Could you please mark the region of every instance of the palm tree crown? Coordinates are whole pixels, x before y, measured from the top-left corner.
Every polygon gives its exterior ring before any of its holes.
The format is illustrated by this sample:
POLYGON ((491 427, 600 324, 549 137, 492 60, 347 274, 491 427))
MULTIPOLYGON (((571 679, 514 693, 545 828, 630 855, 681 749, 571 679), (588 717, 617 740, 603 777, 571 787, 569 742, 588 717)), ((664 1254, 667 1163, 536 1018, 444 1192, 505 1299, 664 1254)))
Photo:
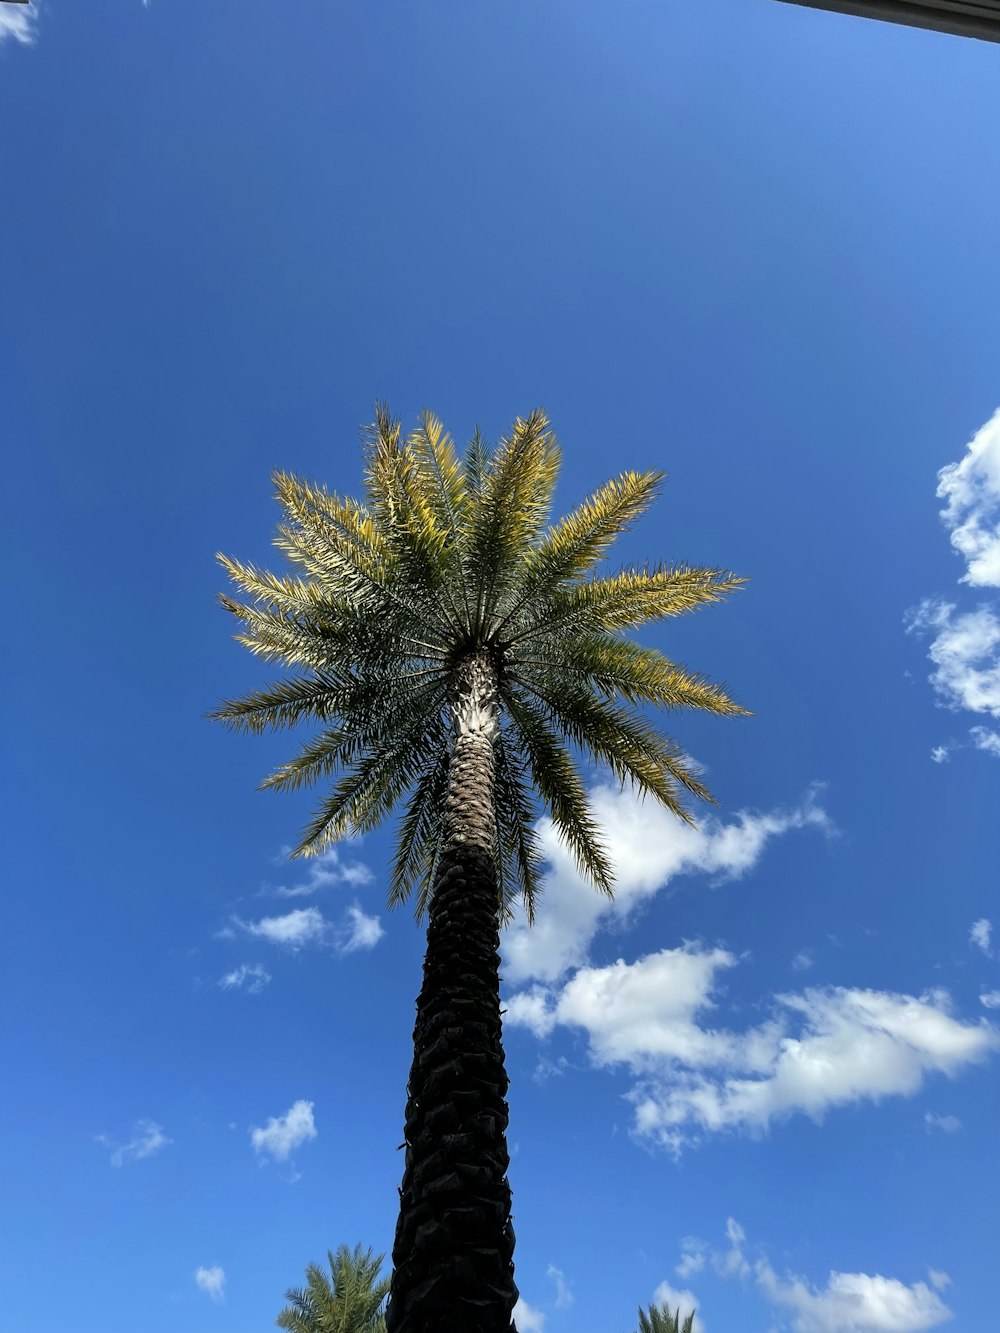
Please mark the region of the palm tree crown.
POLYGON ((430 413, 407 439, 381 405, 366 435, 365 499, 354 501, 280 471, 273 478, 284 516, 275 542, 299 573, 277 575, 219 556, 246 600, 221 599, 243 625, 237 638, 259 656, 292 667, 297 674, 220 707, 214 715, 235 728, 256 732, 311 721, 321 725, 317 735, 261 785, 282 790, 333 778, 333 784, 299 843, 297 854, 313 854, 346 835, 370 830, 403 803, 389 899, 395 905, 416 888, 418 920, 426 910, 434 881, 456 727, 490 729, 494 759, 491 824, 501 920, 508 920, 518 895, 532 920, 541 872, 534 827, 544 807, 585 875, 609 895, 613 877, 568 742, 690 823, 685 795, 712 800, 678 747, 655 732, 636 706, 691 707, 722 716, 745 713, 722 689, 626 637, 634 627, 718 600, 744 582, 726 570, 661 564, 611 573, 595 572, 614 540, 648 507, 664 475, 658 471, 623 472, 552 527, 547 524, 561 453, 543 412, 516 420, 511 434, 491 451, 477 433, 462 456, 430 413), (462 685, 471 669, 485 677, 492 702, 470 715, 462 685))
POLYGON ((289 1289, 284 1296, 288 1304, 276 1318, 276 1325, 290 1333, 384 1333, 385 1321, 382 1311, 390 1286, 390 1279, 377 1279, 384 1255, 373 1257, 370 1249, 363 1252, 359 1244, 352 1253, 345 1244, 335 1254, 328 1251, 329 1275, 317 1264, 308 1264, 306 1271, 306 1287, 289 1289))

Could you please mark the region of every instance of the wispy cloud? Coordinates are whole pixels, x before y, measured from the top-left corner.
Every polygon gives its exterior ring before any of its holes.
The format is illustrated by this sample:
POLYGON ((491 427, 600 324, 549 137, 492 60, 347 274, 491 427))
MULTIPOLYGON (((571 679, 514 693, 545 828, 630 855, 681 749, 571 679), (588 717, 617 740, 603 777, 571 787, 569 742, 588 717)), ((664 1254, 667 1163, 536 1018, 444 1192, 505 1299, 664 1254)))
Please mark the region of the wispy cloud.
POLYGON ((234 924, 246 934, 296 951, 308 944, 322 943, 328 938, 330 926, 318 908, 312 907, 292 910, 282 915, 262 918, 257 921, 245 921, 234 917, 234 924))
POLYGON ((834 1107, 892 1096, 913 1096, 934 1073, 952 1075, 990 1055, 1000 1044, 1000 1034, 984 1019, 966 1023, 953 1016, 948 993, 939 990, 916 996, 856 988, 824 987, 772 996, 770 1016, 762 1023, 739 1031, 711 1021, 721 976, 739 961, 727 950, 690 944, 648 955, 634 963, 581 968, 561 986, 536 986, 506 999, 506 1023, 527 1028, 543 1039, 559 1025, 586 1032, 590 1059, 596 1067, 626 1067, 637 1080, 626 1098, 634 1104, 634 1134, 675 1153, 709 1133, 735 1131, 762 1134, 776 1121, 801 1113, 819 1122, 834 1107))
POLYGON ((111 1150, 110 1161, 113 1167, 119 1168, 128 1163, 138 1161, 155 1155, 172 1142, 166 1135, 160 1125, 150 1120, 141 1120, 135 1123, 131 1139, 123 1143, 107 1135, 97 1136, 97 1141, 111 1150))
MULTIPOLYGON (((927 598, 904 617, 908 632, 931 636, 928 655, 934 667, 930 680, 940 704, 948 709, 982 714, 1000 720, 1000 606, 995 599, 963 611, 950 601, 927 598)), ((963 458, 939 470, 937 496, 946 502, 940 513, 954 547, 966 564, 959 582, 978 589, 1000 589, 1000 409, 970 440, 963 458)), ((970 746, 1000 758, 1000 732, 979 725, 970 730, 970 746)), ((930 757, 939 763, 965 744, 953 742, 933 747, 930 757)))
POLYGON ((822 1287, 795 1273, 779 1274, 765 1255, 752 1260, 747 1253, 745 1232, 732 1217, 727 1221, 728 1248, 710 1251, 713 1268, 722 1276, 752 1280, 771 1305, 790 1314, 795 1333, 923 1333, 950 1320, 954 1316, 937 1293, 951 1282, 946 1272, 928 1270, 929 1284, 921 1280, 908 1285, 898 1279, 875 1274, 831 1271, 822 1287))
POLYGON ((258 994, 271 982, 272 977, 261 964, 242 964, 219 978, 217 985, 224 990, 243 989, 252 994, 258 994))
POLYGON ((705 1267, 707 1246, 701 1241, 693 1237, 686 1237, 681 1241, 682 1257, 674 1271, 683 1281, 702 1271, 705 1267))
POLYGON ((0 43, 8 38, 26 45, 34 44, 37 33, 37 1, 32 5, 0 5, 0 43))
POLYGON ((553 1282, 555 1286, 555 1295, 553 1301, 554 1309, 564 1309, 570 1307, 574 1301, 573 1293, 562 1271, 557 1267, 550 1263, 547 1268, 547 1275, 553 1282))
POLYGON ((925 1127, 929 1133, 936 1130, 947 1134, 954 1133, 961 1129, 962 1123, 958 1117, 948 1114, 943 1114, 927 1111, 924 1117, 925 1127))
POLYGON ((1000 1008, 1000 990, 994 990, 980 994, 980 1002, 986 1009, 996 1009, 1000 1008))
POLYGON ((951 543, 966 562, 966 572, 960 581, 976 587, 1000 587, 1000 408, 990 420, 973 436, 962 459, 940 469, 937 496, 947 502, 940 516, 950 531, 951 543))
POLYGON ((972 611, 959 612, 954 604, 927 598, 906 616, 907 632, 933 635, 928 655, 935 668, 929 679, 942 705, 953 710, 965 710, 1000 718, 1000 619, 990 607, 983 605, 972 611))
POLYGON ((378 916, 367 914, 355 903, 345 909, 340 923, 330 922, 317 907, 297 908, 280 915, 263 917, 255 921, 244 920, 235 916, 218 936, 232 939, 238 932, 297 952, 306 946, 330 946, 342 955, 374 947, 385 934, 378 916))
POLYGON ((267 1155, 279 1161, 286 1161, 295 1150, 306 1142, 315 1139, 318 1135, 314 1119, 314 1102, 298 1099, 284 1115, 269 1118, 265 1126, 250 1129, 251 1144, 256 1153, 267 1155))
POLYGON ((974 921, 970 929, 970 943, 988 957, 992 957, 992 946, 991 942, 992 932, 992 922, 984 917, 974 921))
POLYGON ((797 807, 758 813, 743 811, 728 821, 707 817, 695 830, 651 801, 644 802, 631 791, 599 785, 590 792, 590 804, 617 877, 613 903, 582 881, 572 859, 547 819, 540 822, 539 833, 544 858, 550 863, 534 925, 529 928, 522 911, 503 935, 504 977, 513 984, 533 980, 551 982, 585 961, 589 946, 603 924, 625 918, 682 874, 702 874, 715 883, 740 879, 755 867, 769 842, 793 830, 812 829, 828 834, 835 832, 831 819, 819 804, 818 789, 811 790, 797 807))
POLYGON ((196 1270, 194 1276, 195 1283, 201 1291, 208 1295, 213 1302, 220 1303, 224 1300, 225 1272, 221 1267, 215 1266, 208 1268, 199 1266, 196 1270))
POLYGON ((385 934, 378 917, 366 914, 356 903, 346 909, 346 923, 337 931, 335 943, 339 951, 344 954, 373 948, 385 934))
POLYGON ((306 863, 306 877, 288 885, 266 886, 264 892, 287 898, 295 898, 311 896, 331 886, 346 884, 353 888, 361 888, 374 882, 374 875, 368 866, 357 860, 345 860, 339 847, 333 847, 306 863))

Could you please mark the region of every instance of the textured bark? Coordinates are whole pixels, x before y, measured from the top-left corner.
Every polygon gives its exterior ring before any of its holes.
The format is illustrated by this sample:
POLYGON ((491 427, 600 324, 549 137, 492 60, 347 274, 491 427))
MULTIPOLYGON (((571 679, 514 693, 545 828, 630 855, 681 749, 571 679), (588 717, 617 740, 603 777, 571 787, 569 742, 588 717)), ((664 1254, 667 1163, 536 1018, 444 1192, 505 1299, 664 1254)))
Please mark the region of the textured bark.
POLYGON ((406 1156, 393 1252, 392 1288, 386 1315, 388 1333, 516 1333, 510 1316, 518 1294, 513 1275, 514 1238, 505 1133, 508 1119, 499 994, 499 896, 494 862, 493 747, 499 724, 495 669, 487 655, 470 655, 455 669, 452 685, 453 745, 440 858, 430 904, 422 987, 418 999, 405 1125, 406 1156))

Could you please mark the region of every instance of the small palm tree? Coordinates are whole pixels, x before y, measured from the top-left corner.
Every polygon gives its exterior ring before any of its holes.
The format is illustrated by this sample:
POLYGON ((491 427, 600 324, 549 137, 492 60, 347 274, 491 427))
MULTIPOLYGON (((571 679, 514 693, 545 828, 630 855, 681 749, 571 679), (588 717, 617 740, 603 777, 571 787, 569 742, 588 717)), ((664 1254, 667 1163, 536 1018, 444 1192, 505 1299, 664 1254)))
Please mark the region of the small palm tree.
POLYGON ((298 576, 272 574, 219 556, 247 600, 221 599, 243 625, 237 638, 262 658, 291 666, 298 674, 224 705, 214 714, 236 729, 254 732, 318 722, 319 733, 262 784, 281 791, 334 779, 295 853, 309 855, 352 833, 366 833, 403 806, 388 902, 394 907, 416 889, 416 918, 429 918, 405 1119, 405 1157, 387 1317, 388 1333, 509 1333, 516 1295, 506 1139, 508 1115, 499 993, 499 932, 520 896, 531 922, 539 893, 542 863, 534 826, 545 809, 586 877, 610 897, 614 879, 570 745, 691 823, 684 796, 712 800, 678 746, 663 738, 635 707, 693 708, 728 717, 745 712, 720 688, 627 638, 627 630, 720 600, 743 582, 723 569, 663 565, 595 574, 615 538, 648 507, 663 476, 660 472, 624 472, 551 528, 546 526, 561 455, 542 412, 519 420, 494 452, 476 435, 462 458, 429 413, 408 440, 381 406, 367 436, 364 501, 343 498, 280 471, 273 479, 285 517, 275 544, 298 567, 298 576))
POLYGON ((352 1253, 344 1244, 335 1254, 328 1251, 329 1275, 317 1264, 308 1264, 306 1271, 305 1288, 287 1290, 285 1297, 288 1304, 277 1317, 276 1325, 290 1333, 385 1333, 384 1304, 390 1285, 390 1279, 377 1280, 384 1255, 373 1257, 370 1249, 363 1253, 359 1244, 352 1253))
POLYGON ((682 1324, 679 1307, 671 1317, 668 1303, 664 1301, 659 1307, 650 1304, 647 1314, 639 1307, 639 1333, 693 1333, 695 1311, 691 1311, 682 1324))

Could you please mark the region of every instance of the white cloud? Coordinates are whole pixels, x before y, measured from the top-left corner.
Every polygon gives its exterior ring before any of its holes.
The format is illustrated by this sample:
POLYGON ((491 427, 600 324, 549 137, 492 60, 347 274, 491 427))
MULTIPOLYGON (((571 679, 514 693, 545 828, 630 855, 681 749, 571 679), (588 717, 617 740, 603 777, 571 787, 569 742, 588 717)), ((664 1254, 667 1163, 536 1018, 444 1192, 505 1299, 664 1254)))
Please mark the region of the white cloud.
MULTIPOLYGON (((693 1310, 697 1311, 699 1303, 694 1294, 688 1289, 679 1290, 674 1287, 666 1279, 658 1285, 653 1294, 653 1300, 658 1307, 666 1303, 672 1316, 679 1310, 682 1316, 682 1323, 693 1310)), ((705 1326, 699 1314, 696 1313, 692 1325, 693 1333, 705 1333, 705 1326)))
MULTIPOLYGON (((934 666, 930 679, 940 704, 953 710, 965 710, 1000 718, 1000 605, 983 603, 976 610, 959 612, 952 603, 927 598, 904 618, 908 632, 933 634, 928 654, 934 666)), ((950 533, 951 543, 967 563, 960 582, 979 588, 1000 588, 1000 409, 974 436, 961 460, 939 470, 937 495, 946 502, 941 516, 950 533)), ((1000 758, 1000 734, 978 725, 970 730, 972 746, 1000 758)), ((934 746, 930 754, 937 763, 943 762, 958 743, 934 746)))
POLYGON ((974 748, 981 750, 995 757, 1000 758, 1000 732, 993 732, 982 726, 976 726, 970 729, 970 735, 974 748))
POLYGON ((705 1243, 693 1237, 685 1237, 681 1242, 682 1257, 674 1271, 683 1281, 691 1276, 702 1271, 705 1267, 707 1247, 705 1243))
POLYGON ((308 945, 332 945, 342 954, 373 948, 384 935, 379 917, 366 914, 356 902, 346 909, 341 924, 333 925, 317 907, 297 908, 282 915, 262 918, 256 921, 246 921, 234 916, 228 932, 220 932, 220 937, 232 937, 235 933, 234 927, 243 933, 297 951, 308 945))
POLYGON ((966 572, 960 581, 979 587, 1000 587, 1000 408, 968 444, 966 453, 959 462, 950 464, 939 470, 937 496, 947 502, 940 516, 950 531, 951 543, 966 561, 966 572))
POLYGON ((935 668, 929 679, 943 707, 954 710, 964 710, 1000 718, 1000 619, 989 606, 983 605, 972 611, 958 612, 954 604, 934 599, 926 599, 907 614, 904 622, 908 633, 934 634, 927 654, 935 668))
POLYGON ((123 1144, 105 1135, 98 1136, 97 1141, 112 1150, 110 1158, 112 1166, 121 1167, 127 1163, 145 1159, 154 1155, 173 1142, 165 1134, 161 1126, 151 1120, 139 1120, 134 1126, 132 1138, 123 1144))
MULTIPOLYGON (((723 1276, 753 1277, 762 1294, 775 1306, 791 1312, 796 1333, 922 1333, 951 1319, 953 1315, 930 1285, 919 1281, 909 1286, 896 1279, 875 1274, 830 1272, 825 1286, 817 1288, 804 1277, 792 1274, 779 1276, 765 1256, 751 1264, 744 1251, 745 1235, 740 1225, 730 1218, 727 1224, 728 1251, 713 1253, 713 1266, 723 1276)), ((940 1290, 951 1281, 946 1274, 930 1269, 931 1284, 940 1290)))
POLYGON ((573 1304, 574 1298, 572 1291, 562 1271, 554 1265, 550 1263, 547 1268, 547 1276, 551 1278, 555 1285, 556 1291, 553 1304, 556 1309, 562 1309, 567 1308, 573 1304))
POLYGON ((545 1314, 531 1307, 521 1295, 513 1308, 512 1319, 520 1333, 543 1333, 545 1322, 545 1314))
POLYGON ((344 861, 339 847, 333 847, 306 863, 306 879, 287 886, 268 887, 267 890, 281 897, 290 898, 310 896, 332 885, 347 884, 354 888, 366 886, 374 881, 374 875, 368 867, 359 861, 344 861))
POLYGON ((719 976, 738 963, 728 951, 689 944, 646 956, 630 965, 621 960, 602 968, 580 968, 562 987, 535 988, 507 1000, 507 1022, 526 1027, 542 1038, 558 1025, 581 1028, 587 1033, 591 1061, 598 1067, 624 1065, 638 1080, 626 1097, 635 1105, 635 1133, 674 1152, 707 1133, 738 1130, 761 1134, 776 1120, 804 1113, 819 1122, 833 1106, 915 1094, 932 1074, 953 1075, 997 1049, 1000 1036, 985 1019, 966 1024, 952 1016, 949 997, 941 990, 918 997, 854 988, 823 987, 773 996, 770 1017, 740 1032, 710 1023, 719 976))
POLYGON ((213 1302, 219 1303, 224 1300, 224 1288, 226 1280, 224 1270, 218 1266, 207 1268, 199 1266, 195 1272, 194 1277, 195 1282, 199 1289, 209 1296, 213 1302))
POLYGON ((976 947, 987 956, 991 956, 992 951, 991 946, 992 923, 988 919, 982 918, 975 921, 970 928, 970 943, 976 947))
POLYGON ((314 1102, 298 1099, 283 1116, 270 1117, 265 1127, 250 1129, 252 1146, 258 1154, 265 1153, 279 1161, 286 1161, 292 1152, 304 1143, 317 1137, 314 1119, 314 1102))
POLYGON ((272 979, 271 975, 259 964, 246 964, 241 965, 219 978, 217 985, 224 990, 239 989, 245 989, 248 993, 255 994, 260 993, 272 979))
POLYGON ((327 940, 330 926, 317 907, 295 909, 281 916, 265 917, 255 922, 246 922, 235 918, 235 922, 246 934, 297 950, 307 944, 321 943, 327 940))
POLYGON ((745 1231, 735 1219, 730 1217, 726 1224, 726 1235, 730 1245, 726 1251, 713 1253, 713 1266, 722 1276, 746 1278, 751 1270, 743 1251, 746 1239, 745 1231))
POLYGON ((348 924, 338 930, 337 947, 342 954, 373 948, 384 935, 384 930, 381 926, 379 917, 366 915, 356 903, 347 909, 348 924))
POLYGON ((946 1133, 953 1133, 962 1128, 962 1122, 958 1117, 948 1114, 939 1114, 928 1110, 924 1117, 925 1126, 929 1133, 936 1129, 946 1133))
POLYGON ((940 1270, 928 1269, 928 1275, 931 1283, 937 1290, 942 1291, 952 1284, 952 1278, 945 1272, 940 1270))
POLYGON ((802 950, 793 957, 791 964, 792 969, 796 971, 805 971, 811 969, 814 964, 814 959, 811 950, 802 950))
POLYGON ((1000 990, 995 990, 980 994, 980 1002, 986 1009, 995 1009, 1000 1008, 1000 990))
POLYGON ((23 44, 33 44, 36 36, 36 18, 37 0, 35 5, 0 5, 0 44, 8 37, 23 44))
POLYGON ((543 818, 538 828, 543 855, 550 863, 534 925, 529 928, 521 912, 503 934, 504 980, 517 983, 533 980, 552 982, 585 960, 591 940, 607 919, 622 920, 679 875, 697 873, 712 876, 716 882, 739 878, 754 868, 769 840, 795 829, 810 828, 833 833, 833 824, 818 804, 814 789, 796 809, 761 813, 739 812, 730 823, 709 816, 694 830, 651 800, 643 802, 632 790, 598 786, 590 792, 590 805, 616 873, 614 903, 582 881, 569 854, 556 836, 551 822, 543 818))
POLYGON ((932 1288, 922 1281, 909 1286, 898 1280, 877 1274, 831 1272, 824 1288, 817 1289, 800 1276, 779 1277, 767 1261, 762 1259, 755 1267, 756 1279, 762 1291, 771 1302, 792 1312, 795 1333, 919 1333, 936 1327, 952 1318, 952 1313, 932 1288))

